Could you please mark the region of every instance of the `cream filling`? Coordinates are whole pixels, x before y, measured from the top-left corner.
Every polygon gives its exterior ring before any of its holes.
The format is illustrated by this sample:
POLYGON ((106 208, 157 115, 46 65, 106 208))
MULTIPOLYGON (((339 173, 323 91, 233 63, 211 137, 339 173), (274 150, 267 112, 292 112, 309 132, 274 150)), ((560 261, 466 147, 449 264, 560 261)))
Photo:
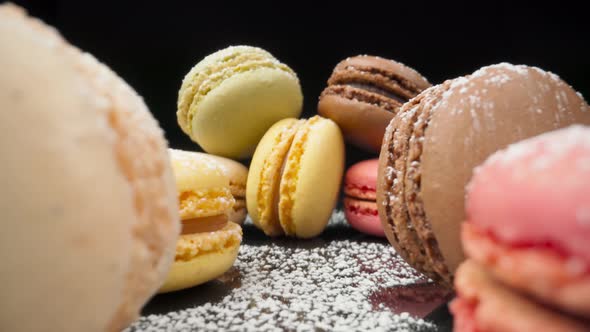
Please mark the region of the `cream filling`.
POLYGON ((182 227, 182 235, 199 233, 212 232, 218 231, 222 229, 227 225, 228 221, 228 216, 224 214, 223 215, 195 218, 184 220, 181 221, 182 227))

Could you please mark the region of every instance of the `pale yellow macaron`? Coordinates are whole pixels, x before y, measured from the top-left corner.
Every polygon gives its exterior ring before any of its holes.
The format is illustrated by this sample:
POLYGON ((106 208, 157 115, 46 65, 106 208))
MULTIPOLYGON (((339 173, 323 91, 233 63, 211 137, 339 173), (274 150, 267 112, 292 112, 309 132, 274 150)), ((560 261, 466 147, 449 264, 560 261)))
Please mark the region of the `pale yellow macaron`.
POLYGON ((330 217, 337 200, 344 166, 344 143, 340 128, 332 121, 319 116, 315 116, 307 120, 285 119, 272 126, 263 137, 254 154, 249 170, 246 195, 248 211, 255 225, 271 236, 284 235, 305 238, 314 237, 323 231, 330 217))
POLYGON ((257 144, 268 128, 281 119, 299 116, 302 109, 303 97, 298 77, 292 69, 280 62, 268 52, 260 48, 248 46, 232 46, 216 52, 206 57, 194 66, 184 78, 178 95, 177 120, 182 130, 206 152, 235 159, 250 158, 257 144))
POLYGON ((198 285, 216 278, 228 270, 233 264, 237 256, 242 237, 241 227, 236 223, 229 221, 229 216, 232 212, 235 201, 231 193, 229 180, 224 171, 215 160, 204 154, 170 149, 170 156, 177 186, 182 232, 177 242, 175 260, 164 284, 160 289, 160 293, 174 291, 198 285))

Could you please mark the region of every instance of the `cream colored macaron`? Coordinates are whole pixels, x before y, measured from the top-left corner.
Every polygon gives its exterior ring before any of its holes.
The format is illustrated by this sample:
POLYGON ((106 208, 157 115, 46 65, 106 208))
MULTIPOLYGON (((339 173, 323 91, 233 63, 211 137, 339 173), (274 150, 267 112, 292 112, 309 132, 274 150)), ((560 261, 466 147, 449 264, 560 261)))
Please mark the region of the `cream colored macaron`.
POLYGON ((248 211, 255 225, 271 236, 284 235, 306 238, 314 237, 321 233, 327 224, 337 200, 344 166, 344 143, 340 129, 333 121, 319 116, 315 116, 307 120, 285 119, 272 126, 263 137, 255 152, 249 170, 246 195, 248 211))
POLYGON ((180 229, 175 188, 163 133, 140 97, 118 76, 91 56, 71 46, 52 28, 35 19, 29 18, 24 11, 14 5, 1 5, 0 12, 0 149, 2 196, 0 203, 2 231, 0 235, 0 331, 120 331, 138 316, 141 308, 163 282, 173 258, 175 242, 180 229))
POLYGON ((164 284, 160 289, 161 293, 174 291, 196 286, 216 278, 228 270, 233 264, 237 257, 242 237, 241 227, 228 219, 232 212, 235 201, 231 193, 229 179, 224 170, 217 161, 206 154, 170 149, 170 156, 175 176, 182 224, 182 232, 177 242, 175 261, 164 284))

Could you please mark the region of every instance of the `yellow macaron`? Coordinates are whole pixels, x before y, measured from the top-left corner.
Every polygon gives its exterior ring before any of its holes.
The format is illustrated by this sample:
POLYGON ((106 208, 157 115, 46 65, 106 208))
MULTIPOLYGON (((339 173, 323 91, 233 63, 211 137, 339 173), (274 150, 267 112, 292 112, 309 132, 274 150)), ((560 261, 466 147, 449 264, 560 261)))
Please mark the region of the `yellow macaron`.
POLYGON ((284 235, 305 238, 315 237, 324 230, 337 200, 344 166, 344 143, 340 128, 332 121, 319 116, 315 116, 307 120, 287 119, 279 121, 269 129, 261 140, 254 154, 248 175, 246 199, 248 211, 255 225, 271 236, 284 235))
POLYGON ((218 156, 195 152, 195 153, 204 155, 215 160, 228 178, 231 193, 234 198, 235 202, 233 209, 230 213, 229 220, 238 224, 242 224, 246 218, 247 214, 246 203, 246 184, 248 172, 248 168, 242 164, 234 160, 218 156))
POLYGON ((268 52, 260 48, 248 46, 232 46, 216 52, 206 57, 194 66, 184 78, 178 95, 177 114, 178 123, 183 131, 206 152, 236 159, 248 158, 252 155, 257 144, 268 128, 281 119, 299 116, 302 110, 303 96, 297 75, 291 68, 280 62, 268 52))
POLYGON ((237 256, 242 237, 241 226, 228 220, 232 212, 235 201, 231 193, 229 180, 224 171, 215 160, 204 154, 170 149, 170 156, 177 186, 182 232, 177 242, 175 260, 164 284, 160 289, 160 293, 173 291, 195 286, 216 278, 228 270, 233 264, 237 256))

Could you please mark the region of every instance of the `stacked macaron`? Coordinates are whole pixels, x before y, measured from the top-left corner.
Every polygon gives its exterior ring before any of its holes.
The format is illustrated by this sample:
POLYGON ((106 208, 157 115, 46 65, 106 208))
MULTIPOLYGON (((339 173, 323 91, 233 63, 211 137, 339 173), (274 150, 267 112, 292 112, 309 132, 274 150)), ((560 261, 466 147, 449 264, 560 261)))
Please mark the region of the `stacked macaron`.
POLYGON ((468 76, 450 80, 428 89, 404 105, 388 126, 383 142, 380 159, 377 193, 379 213, 388 239, 400 254, 413 266, 435 280, 440 280, 450 286, 457 266, 465 259, 460 243, 460 226, 464 218, 464 205, 465 186, 471 177, 474 168, 480 164, 491 154, 507 145, 532 136, 577 123, 590 124, 590 112, 585 100, 568 85, 555 75, 533 67, 500 64, 482 68, 468 76))
POLYGON ((214 159, 206 154, 170 149, 170 156, 175 176, 178 195, 180 220, 182 225, 181 236, 177 239, 175 261, 160 292, 168 292, 195 286, 218 277, 231 267, 237 256, 242 237, 240 225, 230 221, 230 217, 235 215, 234 208, 235 201, 231 192, 227 165, 224 169, 221 163, 227 163, 222 159, 214 159))
POLYGON ((399 110, 403 104, 430 86, 429 82, 415 70, 395 61, 373 56, 363 55, 347 58, 336 65, 328 81, 328 85, 321 94, 318 104, 318 113, 333 120, 340 126, 347 142, 371 152, 379 153, 386 126, 399 110))
POLYGON ((589 331, 590 325, 590 127, 574 126, 522 141, 492 155, 476 172, 470 183, 466 201, 467 220, 462 227, 462 241, 468 260, 459 267, 455 282, 457 297, 450 306, 455 318, 455 331, 589 331))
POLYGON ((385 237, 384 231, 378 215, 378 210, 376 200, 376 192, 378 163, 378 159, 371 159, 356 163, 348 169, 345 175, 344 186, 344 196, 343 203, 345 216, 351 226, 361 232, 376 236, 385 237))

